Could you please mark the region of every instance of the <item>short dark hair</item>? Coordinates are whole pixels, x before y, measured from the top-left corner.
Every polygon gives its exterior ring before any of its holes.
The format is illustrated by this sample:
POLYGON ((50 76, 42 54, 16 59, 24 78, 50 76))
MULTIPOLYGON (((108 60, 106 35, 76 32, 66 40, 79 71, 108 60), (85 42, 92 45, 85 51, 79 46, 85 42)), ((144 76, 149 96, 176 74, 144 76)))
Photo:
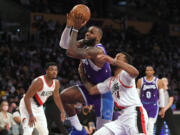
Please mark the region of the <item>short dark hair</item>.
POLYGON ((50 66, 56 66, 58 65, 54 62, 49 62, 45 64, 45 69, 46 71, 49 67, 50 66))
POLYGON ((120 52, 126 56, 126 59, 129 64, 132 64, 133 59, 132 56, 125 52, 120 52))
POLYGON ((93 27, 97 28, 101 36, 102 38, 103 36, 103 32, 101 28, 97 26, 93 26, 93 27))
POLYGON ((154 71, 154 66, 149 64, 150 65, 146 65, 145 68, 150 67, 152 67, 154 71))
POLYGON ((156 71, 153 65, 150 64, 145 66, 145 72, 147 67, 152 67, 152 68, 156 73, 156 71))

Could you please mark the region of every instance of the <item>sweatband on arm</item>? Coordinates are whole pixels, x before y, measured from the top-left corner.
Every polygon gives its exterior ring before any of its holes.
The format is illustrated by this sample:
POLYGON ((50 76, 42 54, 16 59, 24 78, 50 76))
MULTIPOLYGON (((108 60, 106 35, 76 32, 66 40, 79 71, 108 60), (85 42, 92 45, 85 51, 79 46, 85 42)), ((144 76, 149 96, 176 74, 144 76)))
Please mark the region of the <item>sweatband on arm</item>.
POLYGON ((68 46, 70 35, 71 27, 68 27, 66 26, 61 36, 60 43, 59 41, 59 46, 64 49, 68 49, 70 47, 68 46))
POLYGON ((161 108, 165 107, 165 98, 164 91, 165 90, 161 89, 159 91, 159 96, 160 106, 161 108))

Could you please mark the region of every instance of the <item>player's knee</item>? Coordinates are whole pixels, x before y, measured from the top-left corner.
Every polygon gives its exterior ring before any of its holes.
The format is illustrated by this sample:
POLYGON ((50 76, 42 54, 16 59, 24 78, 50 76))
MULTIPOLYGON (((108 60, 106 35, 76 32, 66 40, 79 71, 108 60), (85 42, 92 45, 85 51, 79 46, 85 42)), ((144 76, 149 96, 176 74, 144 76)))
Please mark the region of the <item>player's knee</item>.
POLYGON ((62 102, 66 104, 66 103, 70 104, 75 102, 75 101, 79 100, 79 95, 78 97, 79 94, 77 90, 77 87, 71 87, 73 88, 68 88, 62 91, 60 95, 61 97, 62 102))
POLYGON ((62 101, 64 104, 67 100, 68 98, 68 94, 65 90, 64 92, 62 91, 60 95, 62 101))

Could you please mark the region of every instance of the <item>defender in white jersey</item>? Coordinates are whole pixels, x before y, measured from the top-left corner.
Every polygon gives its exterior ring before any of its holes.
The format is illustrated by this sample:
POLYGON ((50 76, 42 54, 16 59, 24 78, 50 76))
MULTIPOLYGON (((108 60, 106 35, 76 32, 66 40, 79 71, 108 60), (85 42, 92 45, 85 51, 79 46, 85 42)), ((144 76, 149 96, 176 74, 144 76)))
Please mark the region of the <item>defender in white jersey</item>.
POLYGON ((130 56, 126 53, 118 53, 115 59, 111 58, 110 56, 104 55, 99 55, 99 58, 103 61, 107 61, 111 64, 115 65, 116 67, 114 76, 107 79, 102 83, 100 83, 94 86, 90 83, 84 75, 84 71, 82 69, 80 65, 79 70, 79 71, 81 78, 85 84, 86 88, 88 88, 91 95, 98 94, 103 94, 109 91, 111 91, 116 106, 120 109, 122 109, 122 113, 121 114, 118 118, 117 120, 110 122, 106 124, 100 129, 96 131, 94 135, 143 135, 147 135, 147 125, 148 119, 147 114, 141 103, 138 93, 136 89, 135 81, 135 77, 137 77, 139 73, 137 69, 128 63, 130 63, 130 56))
POLYGON ((65 112, 60 98, 59 93, 60 84, 58 80, 56 80, 57 75, 58 71, 56 63, 52 62, 50 62, 46 64, 46 74, 38 77, 35 79, 33 81, 24 97, 21 99, 20 104, 20 112, 22 121, 23 129, 23 135, 32 135, 33 130, 35 127, 38 131, 39 135, 48 135, 48 131, 46 118, 44 112, 43 105, 46 101, 49 96, 54 95, 54 98, 55 102, 59 109, 61 113, 61 120, 64 121, 65 119, 65 112))

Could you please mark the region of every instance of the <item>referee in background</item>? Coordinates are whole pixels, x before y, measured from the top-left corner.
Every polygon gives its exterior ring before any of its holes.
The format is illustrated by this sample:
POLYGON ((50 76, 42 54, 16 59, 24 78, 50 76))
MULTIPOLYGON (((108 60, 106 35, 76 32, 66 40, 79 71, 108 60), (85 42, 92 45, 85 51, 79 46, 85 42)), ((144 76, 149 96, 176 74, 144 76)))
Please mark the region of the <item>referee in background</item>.
POLYGON ((169 90, 168 87, 168 79, 166 78, 162 78, 163 86, 165 97, 165 107, 164 112, 165 110, 165 116, 162 118, 159 114, 158 117, 156 124, 157 128, 156 126, 156 135, 160 135, 161 133, 161 129, 164 123, 165 120, 167 124, 170 131, 171 135, 178 135, 177 132, 174 121, 173 117, 173 113, 171 107, 173 103, 174 99, 174 95, 173 90, 169 90))

